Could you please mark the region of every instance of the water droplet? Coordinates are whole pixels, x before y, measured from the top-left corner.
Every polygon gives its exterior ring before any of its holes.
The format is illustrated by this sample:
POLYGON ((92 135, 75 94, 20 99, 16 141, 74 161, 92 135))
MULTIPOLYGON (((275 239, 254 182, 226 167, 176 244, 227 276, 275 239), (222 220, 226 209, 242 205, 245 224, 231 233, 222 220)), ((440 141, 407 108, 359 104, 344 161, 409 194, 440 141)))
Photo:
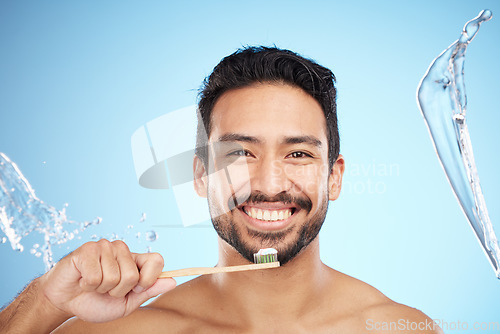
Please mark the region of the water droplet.
POLYGON ((41 246, 37 243, 36 242, 33 246, 33 249, 36 249, 40 247, 41 246))
POLYGON ((141 234, 142 233, 138 232, 136 234, 136 238, 140 238, 141 234))
POLYGON ((127 229, 132 229, 135 227, 133 225, 129 225, 128 224, 127 229))
POLYGON ((92 240, 94 240, 98 239, 98 236, 95 234, 94 233, 91 237, 92 240))
POLYGON ((15 188, 11 188, 10 191, 13 192, 15 191, 15 188))
POLYGON ((151 253, 152 250, 150 246, 147 246, 146 251, 147 253, 151 253))
POLYGON ((6 237, 2 237, 1 241, 2 245, 4 243, 6 243, 7 239, 6 237))
POLYGON ((46 161, 41 162, 44 164, 46 164, 46 161))
POLYGON ((37 252, 34 254, 36 257, 39 257, 43 254, 41 252, 37 252))
POLYGON ((123 240, 123 237, 120 236, 116 233, 112 233, 109 239, 111 241, 119 240, 123 240))
POLYGON ((30 251, 31 254, 35 254, 37 252, 36 249, 32 248, 30 251))
POLYGON ((443 77, 439 82, 443 84, 444 86, 448 86, 450 83, 451 82, 449 78, 447 77, 443 77))
POLYGON ((142 213, 141 217, 139 221, 141 223, 143 223, 146 219, 146 213, 142 213))
POLYGON ((454 116, 453 114, 453 119, 454 119, 456 123, 461 124, 465 122, 465 116, 462 114, 455 114, 454 116))
POLYGON ((155 231, 151 230, 152 231, 147 231, 145 236, 146 240, 151 242, 155 241, 158 237, 155 231))

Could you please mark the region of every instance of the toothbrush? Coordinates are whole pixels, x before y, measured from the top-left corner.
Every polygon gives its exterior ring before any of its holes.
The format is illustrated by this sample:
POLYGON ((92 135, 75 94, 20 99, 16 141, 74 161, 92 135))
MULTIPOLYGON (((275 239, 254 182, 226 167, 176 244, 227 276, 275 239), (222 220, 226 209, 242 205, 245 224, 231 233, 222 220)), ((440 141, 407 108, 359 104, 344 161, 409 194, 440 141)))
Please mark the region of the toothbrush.
POLYGON ((271 247, 266 249, 260 249, 259 252, 254 254, 254 264, 220 267, 205 267, 189 268, 167 271, 161 273, 158 278, 165 278, 185 276, 200 275, 219 273, 243 271, 263 269, 274 268, 281 266, 277 258, 277 251, 271 247))

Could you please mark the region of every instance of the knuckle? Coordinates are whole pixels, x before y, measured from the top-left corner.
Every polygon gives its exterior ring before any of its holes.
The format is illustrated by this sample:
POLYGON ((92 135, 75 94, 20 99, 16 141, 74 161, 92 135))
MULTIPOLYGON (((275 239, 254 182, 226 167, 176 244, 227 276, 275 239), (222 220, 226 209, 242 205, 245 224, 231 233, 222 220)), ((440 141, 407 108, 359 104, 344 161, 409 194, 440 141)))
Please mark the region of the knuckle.
POLYGON ((119 250, 129 251, 129 249, 125 242, 124 242, 121 240, 116 240, 111 243, 115 248, 117 248, 119 250))
POLYGON ((110 286, 113 287, 119 284, 120 282, 120 276, 117 274, 110 274, 105 277, 103 284, 104 282, 106 286, 110 286))
POLYGON ((105 239, 101 239, 95 243, 97 244, 97 245, 101 247, 105 247, 108 248, 111 244, 111 242, 109 240, 105 239))
POLYGON ((100 274, 98 273, 89 273, 83 278, 86 285, 91 287, 95 287, 101 284, 102 278, 100 274))
POLYGON ((138 282, 140 277, 138 272, 136 271, 130 270, 122 274, 122 276, 121 281, 126 284, 129 285, 134 285, 138 282))
POLYGON ((150 260, 153 264, 157 266, 162 267, 164 266, 164 260, 162 256, 158 253, 150 253, 150 260))
POLYGON ((85 253, 94 252, 96 251, 98 247, 96 242, 91 241, 84 244, 79 248, 79 250, 85 253))

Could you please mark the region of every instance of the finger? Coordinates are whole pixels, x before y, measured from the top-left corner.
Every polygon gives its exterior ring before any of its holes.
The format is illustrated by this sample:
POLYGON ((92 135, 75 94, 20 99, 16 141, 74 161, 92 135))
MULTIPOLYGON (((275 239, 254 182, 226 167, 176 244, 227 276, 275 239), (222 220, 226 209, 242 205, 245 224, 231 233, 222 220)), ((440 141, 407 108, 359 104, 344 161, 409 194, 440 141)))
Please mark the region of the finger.
POLYGON ((148 300, 161 294, 169 291, 175 288, 177 282, 172 278, 157 279, 155 283, 148 289, 140 293, 137 293, 133 291, 129 294, 128 299, 127 311, 130 312, 134 310, 148 300))
POLYGON ((96 292, 101 293, 107 293, 112 289, 117 286, 120 281, 120 271, 118 263, 109 241, 99 241, 101 244, 101 250, 100 259, 102 274, 103 276, 101 284, 97 287, 96 292))
POLYGON ((116 297, 123 297, 133 289, 137 284, 139 280, 139 271, 137 266, 127 246, 122 242, 123 245, 118 245, 118 250, 115 246, 115 253, 116 259, 118 263, 120 272, 120 281, 117 286, 116 286, 108 292, 111 296, 116 297))
POLYGON ((79 250, 75 252, 71 259, 73 264, 80 274, 79 285, 84 291, 95 291, 102 281, 102 271, 100 262, 99 247, 96 242, 90 242, 81 246, 79 250))
POLYGON ((174 278, 167 278, 165 279, 157 279, 157 280, 150 288, 143 292, 149 298, 147 299, 152 298, 158 296, 158 295, 169 291, 175 288, 176 286, 176 282, 174 278))
POLYGON ((164 263, 163 257, 159 253, 136 254, 134 252, 133 256, 138 267, 140 276, 139 281, 137 285, 134 289, 134 292, 139 293, 144 291, 150 288, 156 282, 159 275, 162 271, 164 263))

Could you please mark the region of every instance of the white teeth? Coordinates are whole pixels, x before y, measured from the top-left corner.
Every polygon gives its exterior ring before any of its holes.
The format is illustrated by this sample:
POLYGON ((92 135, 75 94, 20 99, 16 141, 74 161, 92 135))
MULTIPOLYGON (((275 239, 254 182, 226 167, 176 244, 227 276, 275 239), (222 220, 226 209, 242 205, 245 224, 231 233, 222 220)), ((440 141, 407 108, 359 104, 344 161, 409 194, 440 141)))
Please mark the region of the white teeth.
POLYGON ((278 215, 277 211, 272 211, 271 214, 271 220, 274 221, 278 219, 278 215))
POLYGON ((251 217, 260 220, 268 221, 272 221, 283 220, 289 218, 292 214, 292 209, 278 210, 264 210, 257 208, 251 207, 253 208, 247 209, 249 208, 245 208, 245 213, 251 217))
POLYGON ((263 220, 265 220, 269 221, 271 217, 270 211, 266 210, 264 210, 263 215, 263 220))

